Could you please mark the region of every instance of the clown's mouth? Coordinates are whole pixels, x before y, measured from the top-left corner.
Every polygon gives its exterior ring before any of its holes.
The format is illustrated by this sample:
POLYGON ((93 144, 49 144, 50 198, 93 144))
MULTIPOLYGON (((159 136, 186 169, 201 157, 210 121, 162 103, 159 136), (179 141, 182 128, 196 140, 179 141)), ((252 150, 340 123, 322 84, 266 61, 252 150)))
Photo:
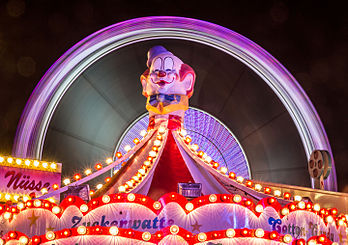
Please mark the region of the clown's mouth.
POLYGON ((167 84, 169 83, 163 80, 161 80, 155 84, 160 85, 158 86, 163 87, 167 84))

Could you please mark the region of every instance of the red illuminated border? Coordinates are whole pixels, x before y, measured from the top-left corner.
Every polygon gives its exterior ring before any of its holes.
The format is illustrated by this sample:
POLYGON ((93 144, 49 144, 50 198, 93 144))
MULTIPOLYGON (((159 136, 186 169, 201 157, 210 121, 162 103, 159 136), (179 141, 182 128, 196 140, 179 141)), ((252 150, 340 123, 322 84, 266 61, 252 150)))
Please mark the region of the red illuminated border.
MULTIPOLYGON (((95 227, 86 227, 84 234, 80 234, 78 230, 79 227, 52 232, 50 239, 47 235, 33 236, 31 239, 23 233, 16 231, 10 231, 2 238, 2 242, 14 241, 22 239, 27 242, 23 244, 31 244, 36 245, 48 242, 56 241, 60 239, 90 235, 97 236, 97 235, 116 236, 124 238, 133 239, 141 241, 145 241, 157 244, 165 237, 169 235, 177 235, 181 237, 189 244, 193 244, 227 238, 231 239, 236 238, 257 238, 286 243, 286 244, 299 245, 305 245, 306 243, 305 239, 300 239, 287 242, 285 240, 286 235, 282 235, 275 231, 270 232, 265 230, 261 235, 256 234, 258 229, 250 229, 246 228, 240 229, 233 229, 214 231, 204 233, 194 234, 182 228, 176 226, 174 231, 173 226, 164 228, 152 234, 147 232, 141 232, 130 229, 116 228, 116 232, 112 234, 111 229, 113 227, 93 226, 95 227), (147 233, 146 237, 143 233, 147 233)), ((314 241, 323 245, 328 245, 335 244, 324 235, 312 237, 307 242, 314 241)))

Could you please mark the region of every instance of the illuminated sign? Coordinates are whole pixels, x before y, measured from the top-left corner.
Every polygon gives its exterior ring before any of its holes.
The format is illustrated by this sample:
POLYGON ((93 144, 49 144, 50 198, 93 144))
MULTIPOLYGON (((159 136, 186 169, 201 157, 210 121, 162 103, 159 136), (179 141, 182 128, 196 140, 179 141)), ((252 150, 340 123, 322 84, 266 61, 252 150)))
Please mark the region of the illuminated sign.
MULTIPOLYGON (((48 231, 57 231, 67 229, 76 229, 80 227, 117 227, 121 229, 130 229, 137 232, 149 232, 153 234, 173 225, 180 227, 193 234, 206 233, 213 231, 219 231, 231 229, 261 229, 268 232, 275 232, 284 236, 289 235, 295 239, 303 239, 307 240, 314 236, 325 235, 333 241, 340 242, 347 241, 346 224, 338 225, 333 221, 327 222, 315 211, 297 209, 282 216, 273 205, 265 206, 263 210, 256 211, 255 207, 245 204, 246 199, 234 200, 233 195, 219 194, 213 196, 204 196, 194 199, 189 202, 181 195, 169 193, 156 202, 146 196, 135 194, 113 194, 93 199, 87 204, 78 197, 68 197, 62 201, 60 206, 41 200, 31 200, 20 206, 20 210, 14 210, 13 214, 8 211, 3 212, 4 223, 0 223, 0 229, 4 234, 14 229, 31 237, 35 235, 43 235, 48 231)), ((2 207, 3 211, 7 209, 2 207)))
POLYGON ((50 162, 9 157, 0 157, 0 201, 3 202, 11 201, 16 203, 21 200, 25 201, 29 198, 29 194, 34 193, 38 196, 42 195, 42 191, 49 192, 54 184, 60 184, 61 180, 61 164, 50 162))

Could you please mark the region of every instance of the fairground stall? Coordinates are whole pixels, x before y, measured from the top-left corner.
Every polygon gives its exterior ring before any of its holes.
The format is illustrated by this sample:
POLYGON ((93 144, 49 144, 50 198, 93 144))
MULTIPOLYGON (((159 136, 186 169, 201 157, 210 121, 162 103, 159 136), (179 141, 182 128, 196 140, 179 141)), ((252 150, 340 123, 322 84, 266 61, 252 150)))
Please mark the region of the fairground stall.
POLYGON ((208 22, 178 17, 147 17, 122 22, 101 30, 78 43, 64 54, 47 72, 37 86, 29 100, 19 123, 12 156, 0 158, 3 187, 1 198, 1 244, 231 244, 347 244, 348 194, 337 193, 336 171, 331 149, 321 122, 312 104, 293 76, 273 57, 252 41, 230 30, 208 22), (63 162, 62 166, 52 161, 63 162))

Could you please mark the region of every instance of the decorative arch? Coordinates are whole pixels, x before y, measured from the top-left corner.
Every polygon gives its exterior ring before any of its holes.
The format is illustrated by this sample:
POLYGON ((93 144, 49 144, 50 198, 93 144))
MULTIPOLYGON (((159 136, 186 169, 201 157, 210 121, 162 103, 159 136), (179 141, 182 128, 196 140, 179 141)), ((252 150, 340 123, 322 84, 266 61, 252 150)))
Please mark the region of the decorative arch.
MULTIPOLYGON (((13 149, 13 154, 20 157, 30 157, 41 158, 42 151, 47 129, 53 114, 62 97, 78 76, 92 64, 107 54, 127 45, 143 41, 155 39, 181 39, 204 44, 223 51, 241 61, 259 75, 269 86, 279 98, 291 116, 296 126, 308 159, 313 149, 323 149, 329 151, 332 157, 331 149, 327 136, 320 119, 310 100, 296 80, 278 61, 262 48, 247 38, 228 29, 212 23, 194 19, 179 17, 158 16, 138 18, 111 25, 87 37, 72 47, 54 63, 42 78, 36 87, 27 103, 18 126, 13 149)), ((332 171, 326 182, 326 188, 333 191, 337 190, 337 185, 335 168, 333 162, 332 171)))

